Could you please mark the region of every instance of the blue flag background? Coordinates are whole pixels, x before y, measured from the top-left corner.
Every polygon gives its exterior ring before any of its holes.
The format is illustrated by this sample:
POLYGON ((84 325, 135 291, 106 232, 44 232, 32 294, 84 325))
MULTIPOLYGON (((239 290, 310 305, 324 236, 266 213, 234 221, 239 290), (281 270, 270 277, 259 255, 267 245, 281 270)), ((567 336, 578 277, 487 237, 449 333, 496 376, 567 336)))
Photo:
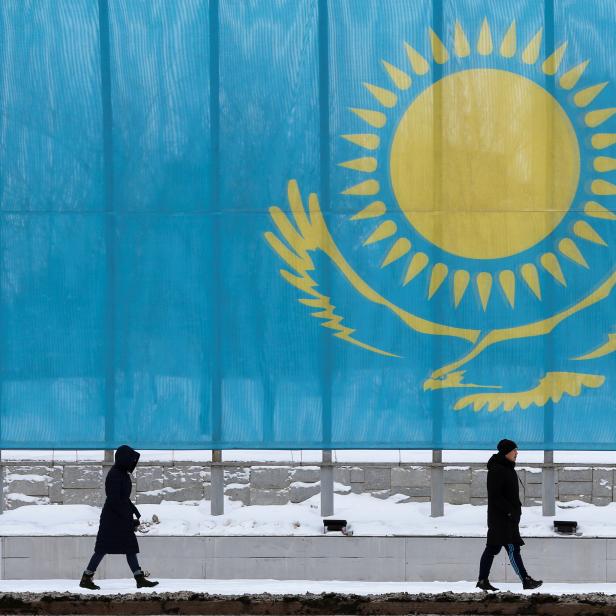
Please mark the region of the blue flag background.
POLYGON ((0 9, 0 443, 3 448, 109 448, 125 441, 142 448, 491 448, 504 435, 529 449, 612 449, 616 440, 615 401, 616 101, 616 6, 612 0, 305 0, 3 0, 0 9))

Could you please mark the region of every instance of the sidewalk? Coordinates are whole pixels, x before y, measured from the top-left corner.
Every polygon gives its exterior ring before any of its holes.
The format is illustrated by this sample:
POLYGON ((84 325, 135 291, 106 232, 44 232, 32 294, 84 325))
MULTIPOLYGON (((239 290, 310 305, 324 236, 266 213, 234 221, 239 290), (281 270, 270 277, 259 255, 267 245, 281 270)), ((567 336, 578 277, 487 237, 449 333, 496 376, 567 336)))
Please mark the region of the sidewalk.
MULTIPOLYGON (((348 595, 354 594, 363 596, 407 593, 411 595, 449 593, 477 593, 474 582, 419 582, 415 583, 403 582, 306 581, 302 580, 285 581, 275 580, 211 580, 175 579, 159 580, 160 584, 152 589, 136 589, 134 580, 128 578, 123 579, 94 580, 101 586, 101 591, 90 591, 79 588, 77 579, 67 580, 0 580, 0 593, 61 593, 66 592, 93 595, 106 595, 142 593, 171 593, 186 592, 228 596, 247 595, 298 595, 332 593, 348 595)), ((549 595, 590 595, 600 593, 607 595, 616 595, 616 583, 608 584, 595 583, 581 584, 546 583, 537 591, 522 591, 520 583, 503 583, 497 585, 501 591, 527 595, 539 593, 549 595)))

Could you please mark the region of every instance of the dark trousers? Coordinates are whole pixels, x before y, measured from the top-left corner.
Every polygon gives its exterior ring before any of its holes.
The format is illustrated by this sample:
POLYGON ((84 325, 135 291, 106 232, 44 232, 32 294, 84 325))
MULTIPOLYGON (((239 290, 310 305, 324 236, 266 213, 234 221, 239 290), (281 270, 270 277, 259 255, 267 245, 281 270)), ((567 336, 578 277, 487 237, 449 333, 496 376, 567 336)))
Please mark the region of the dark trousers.
POLYGON ((487 545, 481 557, 480 564, 479 579, 487 579, 489 575, 494 558, 500 551, 503 546, 506 549, 513 568, 522 581, 527 575, 521 556, 519 545, 509 544, 503 545, 487 545))
MULTIPOLYGON (((89 573, 94 573, 105 555, 105 553, 101 553, 95 552, 91 558, 89 563, 85 571, 89 573)), ((133 553, 125 554, 129 566, 134 575, 141 573, 141 569, 138 561, 137 554, 133 553)))

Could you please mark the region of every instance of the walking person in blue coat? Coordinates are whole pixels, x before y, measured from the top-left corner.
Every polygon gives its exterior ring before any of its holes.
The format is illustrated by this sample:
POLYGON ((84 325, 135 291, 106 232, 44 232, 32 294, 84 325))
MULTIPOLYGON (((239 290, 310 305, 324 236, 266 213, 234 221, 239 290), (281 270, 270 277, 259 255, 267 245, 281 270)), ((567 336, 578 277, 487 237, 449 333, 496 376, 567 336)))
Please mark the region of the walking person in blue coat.
POLYGON ((100 522, 93 555, 83 573, 79 586, 95 591, 101 588, 93 582, 94 574, 105 554, 126 554, 127 561, 133 573, 138 588, 156 586, 159 582, 147 580, 144 573, 140 567, 137 556, 139 548, 135 532, 136 528, 139 524, 140 513, 130 499, 132 484, 129 474, 135 470, 140 454, 127 445, 122 445, 115 451, 115 463, 109 471, 105 481, 106 498, 100 517, 100 522))
POLYGON ((519 494, 519 482, 515 467, 518 450, 516 443, 507 439, 502 439, 497 446, 498 453, 491 456, 488 462, 487 486, 488 504, 487 510, 488 524, 487 544, 480 561, 479 579, 476 586, 485 591, 498 591, 489 581, 489 574, 495 556, 505 547, 514 570, 520 578, 524 589, 535 589, 542 585, 543 581, 535 580, 528 575, 521 557, 520 548, 524 543, 520 535, 519 528, 522 510, 519 494))

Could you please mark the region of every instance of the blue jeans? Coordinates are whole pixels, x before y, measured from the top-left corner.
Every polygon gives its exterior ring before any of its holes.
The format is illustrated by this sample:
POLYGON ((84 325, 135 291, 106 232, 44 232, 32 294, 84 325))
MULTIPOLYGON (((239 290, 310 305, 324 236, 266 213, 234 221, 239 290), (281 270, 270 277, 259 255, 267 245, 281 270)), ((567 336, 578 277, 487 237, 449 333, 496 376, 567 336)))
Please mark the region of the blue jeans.
MULTIPOLYGON (((88 573, 93 574, 102 560, 106 553, 99 553, 95 552, 91 558, 89 563, 85 571, 88 573)), ((129 566, 134 575, 142 573, 138 560, 136 553, 130 553, 125 555, 129 566)))
POLYGON ((487 545, 481 557, 480 564, 479 579, 487 579, 489 575, 494 558, 500 551, 503 546, 506 549, 513 568, 515 572, 522 580, 528 575, 522 560, 519 545, 509 544, 503 545, 487 545))

